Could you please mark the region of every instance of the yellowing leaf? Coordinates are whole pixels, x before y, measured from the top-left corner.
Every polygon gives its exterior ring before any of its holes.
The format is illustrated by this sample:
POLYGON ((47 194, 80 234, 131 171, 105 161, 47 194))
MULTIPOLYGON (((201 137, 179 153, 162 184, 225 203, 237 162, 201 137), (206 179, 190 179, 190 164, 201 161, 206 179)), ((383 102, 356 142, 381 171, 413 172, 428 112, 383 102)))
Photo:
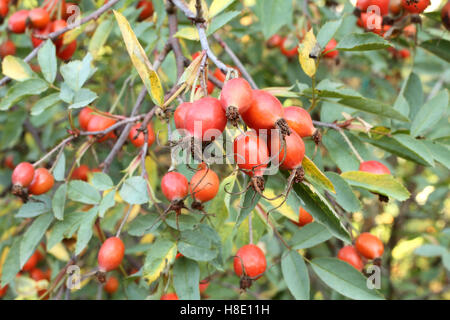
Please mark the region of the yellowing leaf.
POLYGON ((148 156, 147 156, 145 160, 145 167, 148 175, 148 179, 150 186, 151 184, 152 189, 156 189, 157 185, 159 181, 158 179, 157 164, 155 160, 152 157, 148 156))
POLYGON ((48 252, 49 253, 59 260, 62 261, 69 261, 70 257, 69 253, 61 242, 59 242, 51 248, 48 252))
POLYGON ((64 33, 63 38, 63 45, 66 45, 72 42, 77 39, 79 35, 83 33, 87 25, 88 24, 84 24, 79 27, 75 28, 64 33))
POLYGON ((133 206, 130 212, 129 216, 127 220, 127 222, 131 222, 134 218, 135 219, 138 214, 139 214, 141 207, 140 205, 133 205, 133 206))
MULTIPOLYGON (((201 4, 202 10, 203 15, 202 15, 205 20, 208 21, 210 16, 208 10, 208 6, 205 0, 201 0, 201 4)), ((194 14, 197 14, 196 4, 196 0, 190 0, 188 7, 194 14)))
POLYGON ((7 55, 3 60, 2 65, 2 71, 4 75, 12 79, 19 81, 23 81, 29 79, 33 74, 31 68, 21 59, 11 55, 7 55))
POLYGON ((1 256, 0 257, 0 274, 1 276, 2 272, 3 265, 9 252, 9 247, 5 247, 2 252, 1 256))
MULTIPOLYGON (((291 220, 296 221, 298 221, 298 212, 295 212, 285 201, 282 206, 277 209, 276 210, 283 215, 291 220)), ((270 200, 270 204, 274 209, 274 207, 278 207, 284 200, 284 199, 285 198, 281 197, 275 200, 271 201, 270 200)), ((272 189, 265 188, 264 195, 269 198, 273 198, 277 196, 272 189)))
POLYGON ((313 161, 311 160, 306 156, 305 155, 302 164, 305 172, 305 176, 309 182, 313 183, 320 186, 325 189, 326 189, 331 192, 336 193, 335 189, 332 183, 319 168, 315 165, 313 161))
POLYGON ((146 234, 141 238, 140 242, 141 244, 152 243, 155 237, 153 234, 149 233, 147 234, 146 234))
POLYGON ((174 261, 177 251, 177 247, 176 243, 163 239, 159 239, 154 242, 149 250, 147 255, 145 261, 143 269, 143 277, 150 283, 154 282, 160 275, 164 270, 168 264, 170 264, 174 261))
POLYGON ((221 12, 226 8, 232 3, 235 1, 233 0, 214 0, 211 5, 209 9, 209 17, 211 18, 215 16, 221 12))
POLYGON ((180 29, 175 33, 174 37, 188 39, 186 40, 199 41, 199 36, 198 32, 196 28, 191 26, 189 27, 185 27, 180 29))
POLYGON ((317 43, 312 29, 307 32, 302 42, 299 47, 299 61, 301 66, 303 70, 309 77, 313 77, 316 72, 316 59, 311 58, 310 56, 316 56, 320 52, 317 52, 319 47, 317 43))
POLYGON ((178 84, 187 83, 188 87, 191 87, 194 83, 197 77, 198 72, 203 58, 205 53, 203 52, 197 56, 185 70, 180 78, 178 82, 178 84))
POLYGON ((126 47, 133 64, 152 98, 155 104, 162 106, 164 102, 164 92, 159 78, 148 58, 144 50, 140 44, 129 23, 125 17, 119 12, 113 10, 115 16, 122 34, 126 47))

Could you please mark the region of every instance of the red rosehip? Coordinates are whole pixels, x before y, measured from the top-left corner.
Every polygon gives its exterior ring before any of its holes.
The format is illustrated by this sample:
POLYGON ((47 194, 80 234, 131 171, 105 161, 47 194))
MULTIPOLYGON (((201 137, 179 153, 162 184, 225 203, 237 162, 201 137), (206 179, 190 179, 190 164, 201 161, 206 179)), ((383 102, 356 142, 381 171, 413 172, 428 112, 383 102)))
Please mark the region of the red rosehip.
POLYGON ((116 237, 110 237, 103 243, 98 254, 98 263, 100 271, 107 272, 116 269, 120 265, 122 261, 124 256, 125 248, 124 244, 120 238, 116 237))
POLYGON ((267 42, 267 46, 270 48, 279 47, 282 42, 283 38, 278 34, 273 34, 275 35, 271 36, 267 42))
POLYGON ((283 144, 282 140, 283 141, 281 133, 277 130, 272 130, 271 133, 269 142, 269 151, 272 158, 278 156, 278 163, 281 168, 287 170, 293 170, 301 166, 305 153, 305 146, 303 140, 298 136, 296 132, 292 132, 289 136, 285 136, 285 140, 283 144))
MULTIPOLYGON (((226 74, 225 74, 218 68, 214 71, 213 75, 215 78, 222 82, 225 82, 226 78, 226 74)), ((238 68, 234 67, 232 67, 229 65, 226 66, 233 69, 235 69, 239 76, 240 77, 241 77, 241 73, 238 68)))
POLYGON ((13 41, 9 40, 7 40, 1 44, 0 47, 0 57, 3 58, 9 55, 15 55, 16 51, 16 47, 13 41))
POLYGON ((255 131, 251 131, 244 133, 235 138, 233 146, 234 148, 234 159, 240 169, 242 170, 251 177, 256 176, 262 176, 269 162, 269 153, 266 141, 257 135, 255 131))
POLYGON ((3 287, 0 287, 0 298, 3 298, 6 294, 8 290, 9 286, 7 285, 3 287))
POLYGON ((4 166, 12 170, 14 170, 15 166, 14 163, 14 159, 13 155, 9 155, 5 157, 4 162, 4 166))
POLYGON ((30 163, 26 162, 21 162, 23 163, 18 164, 15 169, 14 169, 12 174, 11 179, 13 185, 17 185, 23 187, 28 187, 31 183, 35 174, 35 172, 34 168, 30 163))
POLYGON ((33 28, 40 29, 42 29, 46 27, 50 21, 50 17, 48 12, 45 9, 41 8, 34 8, 36 9, 32 9, 29 13, 29 19, 31 24, 33 28))
POLYGON ((104 286, 104 289, 107 293, 112 294, 116 292, 118 290, 119 286, 119 282, 117 278, 113 276, 110 276, 104 286))
POLYGON ((42 29, 34 30, 33 31, 31 35, 31 39, 33 47, 35 48, 39 46, 45 40, 35 37, 35 35, 43 36, 47 36, 51 31, 51 23, 48 23, 46 27, 42 29))
POLYGON ((178 295, 177 297, 176 293, 169 293, 162 295, 160 299, 161 300, 179 300, 178 295))
MULTIPOLYGON (((90 132, 94 132, 103 131, 110 127, 116 123, 116 120, 111 118, 99 115, 93 115, 93 116, 89 121, 87 131, 90 132)), ((98 142, 102 142, 107 140, 108 139, 113 139, 116 137, 114 133, 114 131, 110 131, 98 140, 98 142)))
POLYGON ((75 169, 74 170, 70 178, 72 180, 82 180, 87 182, 88 180, 88 174, 90 170, 88 166, 84 164, 82 165, 81 165, 75 169))
POLYGON ((250 107, 253 101, 252 100, 253 98, 252 89, 249 83, 245 79, 241 78, 234 78, 226 81, 222 89, 220 96, 220 101, 223 108, 227 111, 229 107, 233 107, 237 109, 238 113, 241 114, 247 111, 250 107))
POLYGON ((152 1, 144 0, 142 0, 138 2, 137 7, 138 9, 142 8, 138 20, 141 21, 146 19, 152 16, 154 11, 152 1))
POLYGON ((92 114, 93 110, 88 107, 84 107, 80 112, 78 118, 80 126, 83 130, 87 130, 89 122, 92 118, 94 115, 92 114))
POLYGON ((204 294, 204 293, 207 289, 210 283, 206 280, 201 280, 199 284, 199 288, 200 294, 204 294))
POLYGON ((310 114, 303 108, 294 106, 284 108, 284 117, 288 124, 290 128, 295 132, 301 137, 308 137, 313 135, 316 130, 313 124, 310 114))
POLYGON ((9 11, 9 0, 0 0, 0 21, 1 19, 1 18, 5 18, 7 15, 9 11))
POLYGON ((218 99, 210 97, 204 97, 194 102, 188 109, 186 113, 186 117, 184 123, 184 127, 191 135, 200 140, 205 141, 211 141, 220 136, 224 130, 227 122, 227 119, 224 111, 218 99))
POLYGON ((188 109, 192 106, 192 103, 188 102, 182 102, 177 108, 174 113, 174 119, 175 125, 177 129, 184 129, 184 123, 188 109))
POLYGON ((299 226, 304 226, 314 221, 314 219, 304 208, 300 207, 299 212, 299 217, 298 222, 295 222, 293 223, 299 226))
POLYGON ((289 48, 289 45, 291 41, 286 37, 284 37, 279 45, 281 53, 287 57, 290 58, 294 57, 298 55, 298 45, 294 46, 296 47, 289 48))
POLYGON ((446 5, 442 8, 441 15, 442 22, 444 26, 445 26, 447 30, 450 30, 450 1, 448 1, 446 5))
POLYGON ((335 49, 337 45, 337 42, 333 37, 325 47, 323 51, 323 57, 326 58, 332 59, 336 58, 339 54, 339 50, 329 51, 335 49))
POLYGON ((410 13, 419 14, 417 13, 422 13, 430 4, 430 0, 402 0, 402 5, 404 9, 410 13))
POLYGON ((78 41, 74 40, 73 41, 66 45, 61 45, 57 46, 56 54, 58 58, 64 61, 70 60, 75 52, 77 47, 77 42, 78 41))
POLYGON ((50 276, 51 274, 47 271, 50 271, 50 269, 45 272, 38 268, 33 268, 30 272, 30 276, 33 280, 37 281, 44 280, 44 279, 50 281, 50 276))
POLYGON ((12 14, 9 18, 8 22, 8 26, 11 32, 21 34, 19 33, 24 33, 26 29, 27 20, 29 15, 29 11, 27 10, 19 10, 12 14))
POLYGON ((401 0, 391 0, 389 4, 389 11, 393 16, 397 16, 401 13, 402 9, 401 0))
POLYGON ((374 259, 382 256, 384 250, 384 246, 379 238, 369 233, 366 232, 359 235, 355 242, 355 246, 358 252, 366 258, 369 259, 374 259))
POLYGON ((194 174, 190 181, 189 186, 189 191, 194 200, 203 203, 208 201, 214 198, 218 192, 220 183, 219 179, 217 175, 211 168, 207 168, 203 165, 199 165, 200 169, 194 174))
POLYGON ((340 249, 338 253, 337 258, 348 263, 353 266, 353 267, 359 271, 363 269, 364 265, 362 260, 357 251, 353 246, 349 245, 347 245, 340 249))
POLYGON ((262 276, 266 269, 267 262, 264 254, 262 250, 257 246, 253 244, 245 245, 239 249, 234 258, 234 270, 237 276, 240 277, 245 273, 246 276, 256 279, 260 278, 262 276))
MULTIPOLYGON (((135 147, 139 148, 143 146, 145 142, 145 136, 144 132, 140 132, 137 130, 141 128, 141 123, 136 123, 131 129, 128 137, 131 142, 135 147)), ((151 124, 149 123, 147 126, 147 135, 148 147, 149 147, 154 143, 155 139, 155 134, 151 124)))
POLYGON ((35 172, 34 177, 29 187, 29 193, 35 195, 39 195, 47 192, 53 187, 54 183, 54 178, 52 174, 45 168, 39 168, 35 170, 35 172))
POLYGON ((39 259, 38 258, 37 252, 35 251, 23 266, 21 270, 25 272, 26 271, 31 271, 37 264, 39 259))
POLYGON ((366 161, 361 163, 358 171, 362 171, 377 174, 391 174, 390 170, 384 165, 381 163, 377 161, 371 160, 373 161, 366 161))
POLYGON ((183 174, 176 172, 172 171, 165 174, 161 180, 161 187, 162 191, 166 198, 170 201, 174 201, 184 199, 187 195, 189 191, 189 184, 187 178, 183 174))

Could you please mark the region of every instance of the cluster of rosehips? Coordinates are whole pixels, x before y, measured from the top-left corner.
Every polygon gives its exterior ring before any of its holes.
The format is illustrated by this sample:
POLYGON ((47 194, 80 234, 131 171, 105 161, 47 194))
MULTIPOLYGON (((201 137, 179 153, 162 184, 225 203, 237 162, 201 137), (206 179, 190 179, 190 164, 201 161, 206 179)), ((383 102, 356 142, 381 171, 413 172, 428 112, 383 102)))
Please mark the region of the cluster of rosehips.
POLYGON ((26 199, 30 195, 38 195, 43 194, 47 192, 53 187, 54 183, 54 178, 52 174, 48 169, 44 168, 39 168, 35 170, 32 164, 28 162, 23 162, 18 164, 13 171, 11 178, 12 184, 12 189, 13 193, 26 199))
MULTIPOLYGON (((298 55, 298 45, 290 49, 288 47, 290 41, 288 37, 283 37, 278 34, 275 34, 271 37, 270 37, 266 44, 268 48, 279 48, 281 53, 288 58, 292 58, 298 55)), ((337 45, 337 42, 333 37, 325 47, 322 52, 322 56, 327 59, 336 59, 339 55, 339 51, 335 49, 337 45)))

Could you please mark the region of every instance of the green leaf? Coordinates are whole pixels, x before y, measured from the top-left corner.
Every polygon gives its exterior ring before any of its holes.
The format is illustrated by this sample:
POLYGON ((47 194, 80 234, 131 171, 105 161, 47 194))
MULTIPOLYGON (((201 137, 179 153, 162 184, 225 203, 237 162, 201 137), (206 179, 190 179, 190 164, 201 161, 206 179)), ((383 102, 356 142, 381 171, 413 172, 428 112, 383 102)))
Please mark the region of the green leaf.
POLYGON ((336 191, 336 195, 331 196, 335 196, 336 200, 341 207, 345 210, 349 212, 355 212, 360 210, 362 206, 360 202, 353 192, 351 188, 345 180, 338 174, 334 172, 325 172, 326 176, 330 179, 335 187, 336 191))
POLYGON ((283 277, 289 290, 292 294, 297 300, 310 300, 310 283, 309 278, 308 271, 302 256, 296 251, 292 250, 288 250, 283 256, 281 262, 281 266, 283 277))
POLYGON ((124 201, 131 204, 143 204, 148 202, 149 200, 147 185, 147 182, 141 177, 135 176, 137 177, 132 177, 127 179, 123 184, 119 192, 119 194, 124 201))
POLYGON ((402 88, 401 94, 407 102, 409 106, 409 116, 412 120, 414 118, 420 108, 422 107, 424 99, 423 89, 421 81, 418 75, 414 73, 411 73, 402 88))
POLYGON ((442 256, 447 252, 446 248, 442 246, 429 244, 426 244, 419 247, 414 250, 414 254, 421 256, 428 257, 435 257, 442 256))
POLYGON ((85 214, 79 228, 77 235, 77 241, 75 249, 75 256, 81 253, 87 245, 92 237, 93 233, 93 226, 97 217, 98 211, 98 207, 94 207, 89 210, 85 214))
POLYGON ((15 217, 18 218, 30 218, 38 216, 51 211, 51 202, 50 198, 46 195, 42 195, 37 197, 33 197, 33 201, 29 201, 21 206, 18 213, 15 217))
POLYGON ((212 21, 207 30, 207 35, 211 35, 230 21, 241 13, 240 11, 229 11, 215 17, 212 21))
POLYGON ((342 23, 342 19, 338 19, 340 20, 328 21, 320 28, 320 29, 316 37, 317 41, 321 48, 325 48, 325 47, 334 36, 341 25, 342 23))
POLYGON ((38 62, 42 73, 44 77, 49 83, 53 83, 55 80, 57 71, 56 49, 51 39, 49 39, 38 52, 38 62))
POLYGON ((101 199, 99 192, 91 185, 83 181, 79 180, 72 180, 69 184, 68 195, 69 199, 74 201, 83 203, 88 204, 98 204, 101 199))
POLYGON ((31 115, 35 116, 39 115, 47 109, 55 105, 59 102, 60 102, 59 93, 53 93, 39 100, 35 103, 31 109, 31 115))
POLYGON ((111 20, 104 20, 96 29, 94 34, 91 39, 89 43, 88 50, 92 55, 95 59, 96 58, 99 51, 104 45, 106 42, 110 34, 113 29, 113 21, 111 20))
POLYGON ((143 269, 143 277, 150 283, 154 282, 160 275, 166 267, 168 265, 172 264, 175 258, 177 252, 177 248, 176 243, 160 238, 158 238, 150 247, 145 258, 143 269))
MULTIPOLYGON (((297 204, 294 210, 298 211, 300 207, 303 207, 306 211, 312 215, 316 222, 320 223, 327 227, 332 234, 345 242, 351 243, 350 235, 340 220, 338 216, 321 195, 313 191, 305 183, 300 183, 298 184, 294 184, 293 190, 296 192, 291 192, 289 198, 297 204)), ((288 173, 284 173, 285 177, 287 177, 288 173)))
MULTIPOLYGON (((209 261, 215 258, 218 254, 217 244, 216 239, 212 237, 210 233, 200 227, 195 230, 188 230, 181 233, 180 239, 178 243, 178 251, 188 258, 198 261, 209 261)), ((218 240, 220 241, 220 237, 218 240)))
POLYGON ((145 215, 141 215, 136 218, 131 222, 127 231, 131 236, 141 237, 146 234, 155 232, 162 222, 158 214, 147 214, 145 215))
POLYGON ((384 299, 380 293, 376 289, 370 290, 367 285, 367 279, 362 274, 349 264, 336 258, 316 258, 311 261, 311 265, 314 271, 325 284, 348 298, 360 300, 379 300, 384 299))
POLYGON ((316 222, 312 222, 298 229, 290 240, 292 247, 296 250, 308 248, 315 246, 330 239, 332 236, 326 227, 321 224, 316 222))
POLYGON ((110 177, 106 174, 101 172, 94 172, 93 175, 91 182, 92 184, 97 190, 102 191, 108 190, 114 186, 113 182, 110 177))
POLYGON ((410 150, 414 150, 415 153, 425 160, 428 165, 433 166, 434 166, 434 160, 426 146, 421 140, 415 139, 409 135, 405 134, 396 134, 392 136, 395 140, 410 150))
POLYGON ((338 101, 338 103, 348 107, 362 111, 379 116, 402 121, 409 122, 409 119, 393 108, 389 105, 376 100, 363 98, 345 98, 338 101))
POLYGON ((235 0, 214 0, 211 5, 209 9, 209 15, 211 18, 217 15, 227 8, 228 6, 232 4, 235 0))
POLYGON ((432 39, 425 41, 421 43, 420 44, 421 47, 442 59, 450 63, 450 41, 439 38, 437 39, 432 39))
POLYGON ((435 96, 421 107, 416 115, 413 120, 411 126, 411 135, 415 137, 423 135, 428 131, 435 126, 444 115, 448 108, 449 96, 447 90, 443 90, 435 96))
POLYGON ((67 108, 71 109, 75 109, 84 107, 88 105, 96 99, 98 98, 97 94, 89 89, 83 88, 79 90, 74 94, 74 96, 73 103, 67 108))
POLYGON ((29 79, 22 82, 17 83, 9 89, 5 97, 2 98, 0 102, 0 110, 7 110, 14 104, 25 97, 31 95, 36 95, 40 94, 48 89, 48 85, 44 80, 38 79, 29 79))
POLYGON ((64 215, 64 220, 56 222, 53 227, 50 233, 47 243, 47 247, 50 251, 56 244, 63 240, 65 237, 68 238, 72 236, 79 227, 86 215, 86 212, 71 212, 64 215))
POLYGON ((310 160, 305 154, 302 164, 303 167, 305 172, 305 176, 308 181, 314 185, 318 186, 333 193, 335 193, 336 192, 334 187, 332 183, 322 171, 316 166, 312 160, 310 160))
POLYGON ((447 169, 450 169, 450 152, 449 148, 445 145, 440 143, 427 140, 423 140, 423 142, 426 146, 428 150, 430 150, 435 161, 439 162, 444 165, 447 169))
POLYGON ((103 197, 99 205, 99 214, 100 218, 103 218, 106 211, 113 207, 115 204, 115 198, 116 190, 113 190, 111 191, 105 195, 103 197))
POLYGON ((359 166, 359 162, 355 155, 350 148, 342 136, 337 131, 333 130, 328 130, 323 137, 322 141, 329 154, 331 158, 342 171, 358 170, 359 166))
POLYGON ((263 33, 265 39, 267 39, 272 35, 278 31, 282 26, 286 25, 290 25, 292 22, 292 16, 293 10, 292 5, 292 1, 288 0, 258 0, 255 7, 254 11, 259 20, 259 26, 263 33))
POLYGON ((23 131, 24 126, 23 125, 27 117, 26 110, 22 109, 18 109, 17 111, 7 113, 6 122, 2 124, 0 145, 0 149, 3 150, 12 147, 17 143, 20 138, 23 131))
POLYGON ((200 300, 199 284, 200 280, 200 270, 198 264, 194 261, 181 257, 175 261, 173 268, 173 283, 176 293, 180 300, 200 300))
POLYGON ((391 46, 390 42, 383 38, 371 32, 365 33, 352 33, 344 37, 338 44, 336 48, 342 51, 362 51, 377 50, 386 48, 391 46))
POLYGON ((66 159, 65 161, 65 156, 64 152, 62 152, 57 162, 53 171, 53 175, 55 180, 58 181, 63 181, 65 178, 65 165, 66 159))
MULTIPOLYGON (((238 228, 240 225, 248 216, 253 210, 258 203, 261 197, 262 196, 253 189, 254 188, 249 188, 245 193, 245 195, 241 198, 241 202, 239 206, 239 210, 236 221, 235 228, 238 228)), ((247 184, 247 176, 243 184, 245 187, 247 184)))
POLYGON ((67 193, 67 184, 65 183, 59 186, 54 195, 52 201, 52 205, 53 213, 56 219, 61 220, 63 220, 64 216, 64 212, 65 204, 67 193))
POLYGON ((388 197, 391 197, 400 201, 404 201, 410 197, 409 191, 399 182, 391 175, 383 174, 376 174, 367 172, 357 171, 349 171, 341 174, 341 177, 345 179, 350 185, 368 190, 375 193, 384 195, 388 197))
POLYGON ((22 238, 21 236, 17 236, 13 241, 12 245, 4 262, 2 267, 1 282, 0 288, 6 285, 11 283, 15 279, 17 274, 21 270, 20 261, 20 249, 22 238))
POLYGON ((30 227, 26 231, 23 236, 20 246, 20 267, 21 269, 34 252, 37 246, 41 241, 42 238, 53 220, 53 216, 50 212, 42 215, 35 219, 30 227))
POLYGON ((80 90, 86 81, 92 76, 96 69, 92 67, 93 56, 88 52, 82 61, 78 60, 72 61, 60 67, 60 72, 64 79, 64 81, 72 90, 76 92, 80 90))

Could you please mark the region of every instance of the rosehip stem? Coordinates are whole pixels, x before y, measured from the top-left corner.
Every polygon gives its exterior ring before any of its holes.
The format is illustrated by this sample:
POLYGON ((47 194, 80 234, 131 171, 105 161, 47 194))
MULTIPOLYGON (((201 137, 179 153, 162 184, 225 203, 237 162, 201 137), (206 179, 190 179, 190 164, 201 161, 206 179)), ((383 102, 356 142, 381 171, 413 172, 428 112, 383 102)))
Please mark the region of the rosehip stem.
POLYGON ((61 142, 55 147, 52 149, 45 155, 33 164, 33 167, 37 167, 38 166, 46 160, 53 154, 58 150, 61 148, 64 148, 66 144, 75 139, 77 137, 72 135, 68 137, 61 142))

